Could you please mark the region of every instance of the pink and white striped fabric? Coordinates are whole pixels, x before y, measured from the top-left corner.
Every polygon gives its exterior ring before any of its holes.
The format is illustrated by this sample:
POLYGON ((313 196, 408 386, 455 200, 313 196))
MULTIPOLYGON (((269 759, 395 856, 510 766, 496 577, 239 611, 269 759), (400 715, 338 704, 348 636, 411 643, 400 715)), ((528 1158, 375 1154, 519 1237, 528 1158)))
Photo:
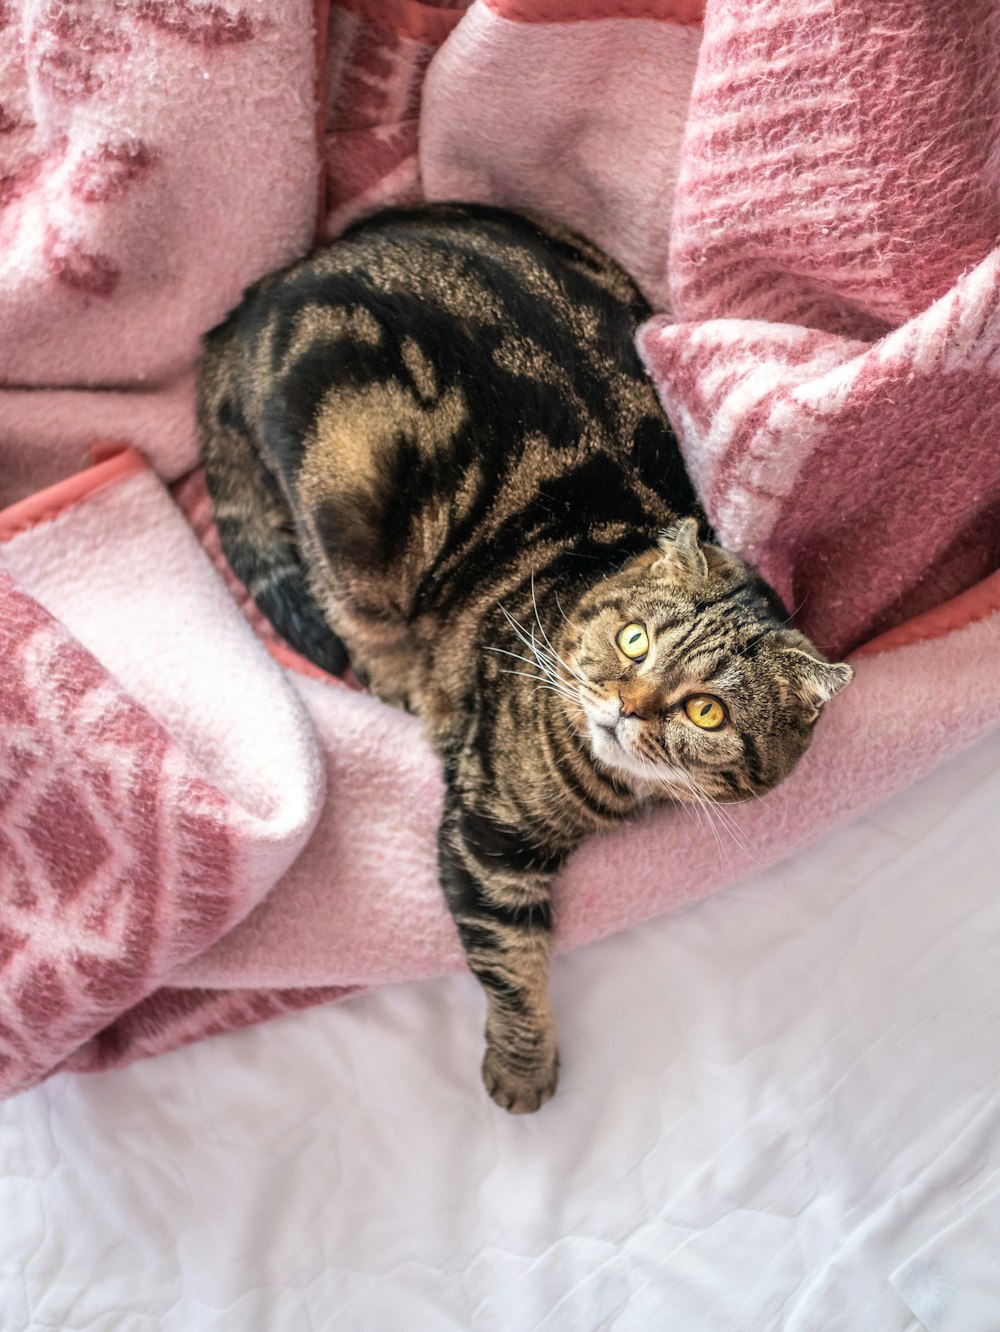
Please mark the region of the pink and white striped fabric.
POLYGON ((1000 556, 1000 25, 990 0, 954 0, 929 7, 906 0, 828 4, 826 0, 720 1, 710 5, 685 137, 670 251, 671 319, 656 318, 641 335, 642 352, 683 439, 687 460, 723 540, 751 556, 797 610, 801 625, 833 652, 841 652, 964 589, 996 568, 1000 556))
POLYGON ((299 665, 244 614, 223 578, 198 472, 188 475, 197 456, 190 392, 199 337, 257 276, 307 248, 315 225, 328 237, 374 207, 421 198, 464 197, 534 208, 577 226, 630 267, 657 311, 639 341, 717 530, 774 579, 809 631, 833 650, 856 648, 857 682, 830 707, 813 750, 782 790, 732 814, 746 840, 724 854, 684 812, 665 809, 579 851, 558 883, 559 947, 570 947, 681 904, 796 848, 908 783, 1000 721, 1000 453, 996 446, 1000 360, 997 198, 1000 33, 987 0, 941 0, 931 16, 918 0, 709 0, 702 27, 698 0, 498 0, 432 4, 409 0, 59 0, 0 0, 0 504, 0 744, 0 1094, 18 1091, 57 1068, 98 1069, 372 985, 463 965, 436 883, 434 829, 442 797, 438 764, 411 719, 299 665), (626 841, 634 873, 617 875, 626 841))

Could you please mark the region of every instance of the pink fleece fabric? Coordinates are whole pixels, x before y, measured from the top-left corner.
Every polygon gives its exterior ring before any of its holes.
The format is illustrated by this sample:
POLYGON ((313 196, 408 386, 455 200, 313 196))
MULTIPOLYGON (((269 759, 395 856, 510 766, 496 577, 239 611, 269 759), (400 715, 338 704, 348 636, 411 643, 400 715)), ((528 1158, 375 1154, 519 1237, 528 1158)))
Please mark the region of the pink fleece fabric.
POLYGON ((656 317, 639 338, 642 353, 681 436, 688 463, 722 539, 751 558, 797 610, 800 625, 837 654, 961 591, 996 568, 1000 554, 1000 364, 1000 28, 986 0, 958 0, 928 6, 905 0, 756 4, 719 0, 710 9, 685 135, 669 258, 673 318, 656 317))
POLYGON ((164 476, 178 476, 198 461, 191 408, 192 371, 202 333, 226 313, 249 281, 301 253, 312 237, 317 195, 312 0, 249 0, 236 6, 190 0, 5 0, 0 9, 0 497, 4 503, 87 465, 87 446, 94 437, 122 437, 143 448, 164 476))
POLYGON ((434 828, 442 797, 439 766, 414 720, 341 683, 284 668, 223 577, 198 474, 167 490, 197 458, 190 394, 198 338, 259 274, 308 248, 319 196, 323 235, 382 203, 455 195, 538 208, 579 227, 629 265, 658 309, 639 342, 719 532, 762 563, 822 642, 845 647, 902 625, 856 658, 857 681, 829 707, 812 750, 783 788, 730 814, 719 844, 691 810, 663 808, 579 850, 557 882, 558 947, 572 947, 695 898, 787 854, 911 782, 1000 721, 1000 617, 992 584, 915 626, 910 617, 971 585, 998 565, 997 376, 1000 365, 994 214, 997 36, 983 6, 941 0, 932 25, 917 1, 710 0, 702 34, 692 5, 475 0, 471 7, 363 0, 332 6, 318 148, 310 5, 198 0, 108 0, 38 5, 8 0, 0 8, 0 503, 10 504, 84 467, 95 440, 131 441, 150 463, 69 503, 41 500, 0 546, 0 1093, 18 1091, 58 1068, 99 1069, 379 983, 460 968, 461 954, 436 883, 434 828))

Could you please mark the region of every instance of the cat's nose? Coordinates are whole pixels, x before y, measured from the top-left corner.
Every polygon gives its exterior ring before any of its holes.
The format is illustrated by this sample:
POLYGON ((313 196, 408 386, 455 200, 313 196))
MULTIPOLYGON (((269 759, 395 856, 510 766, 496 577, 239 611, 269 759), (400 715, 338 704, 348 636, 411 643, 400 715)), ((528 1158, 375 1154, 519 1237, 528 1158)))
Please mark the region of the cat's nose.
POLYGON ((620 715, 624 717, 632 717, 641 720, 646 719, 646 715, 642 710, 640 704, 634 700, 629 698, 624 695, 620 695, 620 715))

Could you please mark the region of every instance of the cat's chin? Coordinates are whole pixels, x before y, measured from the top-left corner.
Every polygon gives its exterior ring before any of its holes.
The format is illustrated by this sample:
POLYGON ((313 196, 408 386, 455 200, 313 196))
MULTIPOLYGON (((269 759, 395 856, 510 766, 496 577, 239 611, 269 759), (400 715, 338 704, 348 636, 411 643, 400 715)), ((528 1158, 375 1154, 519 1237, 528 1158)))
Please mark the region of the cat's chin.
POLYGON ((620 724, 599 721, 588 715, 587 722, 592 753, 595 761, 628 781, 629 785, 638 790, 667 788, 670 795, 683 800, 689 784, 687 774, 669 765, 655 763, 632 750, 627 736, 620 736, 620 724))

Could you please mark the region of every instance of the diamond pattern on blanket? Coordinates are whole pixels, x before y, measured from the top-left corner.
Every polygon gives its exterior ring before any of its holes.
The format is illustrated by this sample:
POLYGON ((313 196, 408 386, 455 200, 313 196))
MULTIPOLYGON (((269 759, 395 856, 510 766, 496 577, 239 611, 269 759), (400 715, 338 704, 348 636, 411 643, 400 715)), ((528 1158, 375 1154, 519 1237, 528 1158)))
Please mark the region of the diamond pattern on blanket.
POLYGON ((75 899, 109 857, 109 843, 101 833, 82 796, 65 777, 60 777, 42 793, 26 827, 27 837, 35 851, 40 869, 61 906, 75 899))
POLYGON ((235 899, 236 865, 226 803, 220 793, 190 770, 189 761, 148 713, 121 692, 84 649, 73 643, 39 605, 21 594, 6 575, 0 575, 0 653, 4 686, 0 698, 0 808, 4 821, 0 854, 0 1059, 16 1089, 59 1061, 128 1006, 142 998, 178 960, 208 944, 224 930, 235 899))

